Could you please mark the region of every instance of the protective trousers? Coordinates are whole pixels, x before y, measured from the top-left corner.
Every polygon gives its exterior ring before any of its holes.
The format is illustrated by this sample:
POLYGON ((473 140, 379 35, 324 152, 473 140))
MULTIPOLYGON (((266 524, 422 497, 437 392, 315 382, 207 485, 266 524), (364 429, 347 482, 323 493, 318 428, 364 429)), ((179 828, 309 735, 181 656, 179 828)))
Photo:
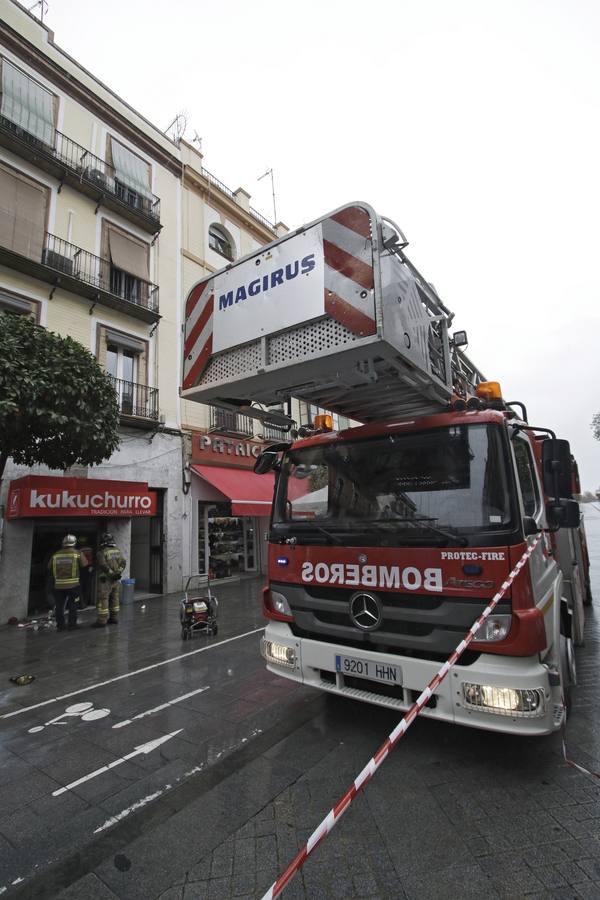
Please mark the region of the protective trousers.
POLYGON ((121 586, 120 579, 112 579, 105 575, 100 575, 98 580, 96 604, 97 618, 98 623, 102 624, 106 624, 110 616, 111 619, 117 619, 120 608, 120 592, 121 586))

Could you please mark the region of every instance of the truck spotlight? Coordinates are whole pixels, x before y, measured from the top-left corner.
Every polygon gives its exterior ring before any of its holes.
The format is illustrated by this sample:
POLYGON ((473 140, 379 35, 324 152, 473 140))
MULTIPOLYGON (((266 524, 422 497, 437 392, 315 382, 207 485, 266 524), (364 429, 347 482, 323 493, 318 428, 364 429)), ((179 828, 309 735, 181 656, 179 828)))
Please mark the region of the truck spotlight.
POLYGON ((518 689, 470 683, 462 683, 464 704, 466 708, 483 712, 516 717, 535 717, 543 715, 545 710, 544 690, 540 688, 532 689, 518 689))
POLYGON ((454 333, 452 340, 453 343, 456 348, 466 347, 468 343, 467 335, 466 331, 458 331, 454 333))

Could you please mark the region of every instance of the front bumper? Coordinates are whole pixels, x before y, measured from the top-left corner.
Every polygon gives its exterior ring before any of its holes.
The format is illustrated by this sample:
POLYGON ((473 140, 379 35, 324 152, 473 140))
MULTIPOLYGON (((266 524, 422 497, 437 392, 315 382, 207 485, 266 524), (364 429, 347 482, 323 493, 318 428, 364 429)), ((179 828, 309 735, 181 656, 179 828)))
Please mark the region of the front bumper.
MULTIPOLYGON (((482 653, 474 664, 467 666, 455 665, 435 691, 434 698, 420 714, 425 717, 487 730, 533 736, 550 734, 560 728, 564 712, 558 685, 553 685, 547 668, 536 657, 520 658, 482 653), (496 711, 471 707, 465 700, 463 684, 477 684, 516 691, 538 691, 544 699, 536 714, 524 714, 503 709, 496 711)), ((401 711, 407 710, 439 670, 440 663, 399 655, 374 653, 336 644, 295 637, 286 622, 269 622, 261 646, 269 671, 292 680, 335 694, 401 711), (384 694, 381 686, 365 679, 350 679, 336 671, 335 658, 339 654, 384 665, 400 666, 403 685, 384 694), (290 649, 283 665, 266 656, 265 641, 290 649)))

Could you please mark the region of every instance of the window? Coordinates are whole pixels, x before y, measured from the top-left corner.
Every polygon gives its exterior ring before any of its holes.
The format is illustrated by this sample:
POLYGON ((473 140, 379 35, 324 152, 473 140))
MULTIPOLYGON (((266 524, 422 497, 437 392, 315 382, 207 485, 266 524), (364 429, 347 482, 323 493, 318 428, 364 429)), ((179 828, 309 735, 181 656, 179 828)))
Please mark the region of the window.
POLYGON ((33 181, 15 170, 0 165, 0 245, 30 259, 40 262, 42 260, 49 193, 48 188, 33 181))
POLYGON ((115 172, 115 188, 118 196, 131 206, 143 206, 154 200, 151 190, 151 170, 149 164, 114 139, 110 137, 110 154, 115 172))
POLYGON ((8 312, 18 315, 24 315, 32 318, 37 322, 37 303, 0 291, 0 314, 8 312))
POLYGON ((2 59, 2 70, 0 115, 12 125, 15 131, 21 131, 43 144, 53 148, 55 143, 55 96, 6 60, 2 59))
POLYGON ((523 499, 524 510, 525 516, 534 516, 539 506, 539 496, 533 462, 529 447, 523 439, 516 438, 513 445, 517 467, 517 473, 523 499))
POLYGON ((222 256, 229 260, 234 260, 234 255, 233 242, 225 230, 220 225, 212 224, 209 229, 209 247, 222 256))
POLYGON ((131 350, 126 349, 110 343, 107 345, 106 368, 113 380, 118 397, 120 412, 125 415, 134 415, 134 394, 136 385, 137 361, 137 355, 131 350))
POLYGON ((110 292, 128 301, 144 306, 148 305, 149 293, 149 246, 143 242, 111 226, 107 226, 106 235, 106 242, 108 246, 108 255, 110 264, 108 276, 110 292))

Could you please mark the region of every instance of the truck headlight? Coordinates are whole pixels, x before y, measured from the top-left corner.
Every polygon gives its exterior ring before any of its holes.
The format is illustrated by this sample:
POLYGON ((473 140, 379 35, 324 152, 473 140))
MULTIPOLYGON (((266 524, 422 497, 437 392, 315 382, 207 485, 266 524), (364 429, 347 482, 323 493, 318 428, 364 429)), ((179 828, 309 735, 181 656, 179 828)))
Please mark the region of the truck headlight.
POLYGON ((532 717, 544 715, 545 709, 544 689, 540 688, 532 689, 518 689, 470 683, 463 683, 462 688, 465 707, 483 712, 520 717, 532 717))
POLYGON ((511 629, 512 617, 510 614, 490 615, 482 624, 474 635, 474 641, 481 642, 495 642, 503 640, 507 637, 511 629))
POLYGON ((263 638, 261 641, 261 653, 264 659, 268 662, 287 667, 294 668, 296 664, 296 653, 294 648, 272 641, 263 638))

